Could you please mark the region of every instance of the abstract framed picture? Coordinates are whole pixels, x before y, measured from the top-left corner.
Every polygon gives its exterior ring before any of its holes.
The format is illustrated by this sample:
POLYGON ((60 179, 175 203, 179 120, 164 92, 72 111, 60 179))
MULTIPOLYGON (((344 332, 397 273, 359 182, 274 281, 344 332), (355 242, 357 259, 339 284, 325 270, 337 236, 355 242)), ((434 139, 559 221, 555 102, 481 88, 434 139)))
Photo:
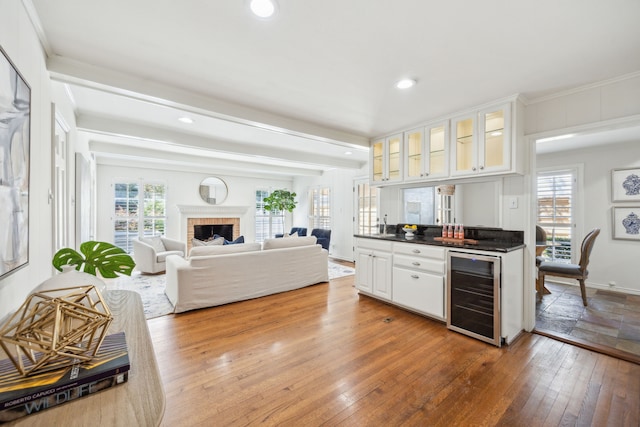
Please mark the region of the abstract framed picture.
POLYGON ((640 167, 636 168, 620 169, 612 169, 612 202, 640 201, 640 167))
POLYGON ((29 188, 31 89, 1 46, 0 49, 0 225, 0 279, 28 264, 29 254, 29 188))
POLYGON ((640 241, 640 206, 630 206, 628 207, 613 207, 612 217, 613 219, 613 239, 633 240, 640 241))

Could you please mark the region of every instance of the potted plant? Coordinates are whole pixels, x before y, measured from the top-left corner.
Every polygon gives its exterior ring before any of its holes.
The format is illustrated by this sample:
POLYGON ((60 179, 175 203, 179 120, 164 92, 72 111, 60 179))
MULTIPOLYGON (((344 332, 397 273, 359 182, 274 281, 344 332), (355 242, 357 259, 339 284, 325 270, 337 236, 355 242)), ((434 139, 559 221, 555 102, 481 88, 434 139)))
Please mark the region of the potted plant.
POLYGON ((98 277, 98 271, 102 278, 116 278, 120 275, 126 275, 130 276, 135 266, 135 262, 130 255, 120 248, 110 243, 94 241, 87 241, 80 245, 81 254, 70 248, 64 248, 57 251, 53 258, 52 263, 55 268, 59 271, 63 271, 63 266, 67 265, 76 266, 75 270, 82 271, 98 277))
POLYGON ((279 189, 273 191, 270 195, 264 198, 264 209, 270 213, 269 224, 269 235, 272 236, 272 215, 276 212, 281 212, 283 219, 283 231, 285 230, 284 211, 292 212, 296 206, 297 202, 295 198, 297 194, 295 192, 291 192, 285 189, 279 189))

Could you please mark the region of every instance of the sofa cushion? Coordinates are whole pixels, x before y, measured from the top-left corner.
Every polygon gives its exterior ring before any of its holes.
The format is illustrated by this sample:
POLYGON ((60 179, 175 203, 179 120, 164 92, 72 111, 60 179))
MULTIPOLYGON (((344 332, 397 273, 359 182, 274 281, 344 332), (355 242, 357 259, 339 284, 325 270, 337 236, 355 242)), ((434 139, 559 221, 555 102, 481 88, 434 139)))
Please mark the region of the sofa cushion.
POLYGON ((259 251, 262 246, 258 243, 247 243, 249 244, 235 245, 227 245, 207 246, 195 247, 191 249, 190 256, 200 256, 215 255, 235 253, 248 252, 255 251, 259 251))
POLYGON ((304 236, 306 237, 288 238, 277 238, 265 239, 263 246, 263 250, 286 248, 302 246, 315 245, 318 239, 314 236, 304 236))
POLYGON ((198 239, 193 238, 192 241, 192 247, 212 246, 223 245, 225 240, 224 238, 220 237, 216 238, 212 239, 214 240, 203 241, 198 239))

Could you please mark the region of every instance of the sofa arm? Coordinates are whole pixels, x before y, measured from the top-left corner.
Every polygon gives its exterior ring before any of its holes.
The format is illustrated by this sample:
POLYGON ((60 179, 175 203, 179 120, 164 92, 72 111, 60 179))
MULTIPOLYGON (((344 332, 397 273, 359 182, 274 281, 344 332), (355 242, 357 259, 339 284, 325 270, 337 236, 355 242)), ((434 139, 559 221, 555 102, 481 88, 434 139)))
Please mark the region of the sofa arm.
POLYGON ((165 294, 173 305, 175 307, 178 301, 179 290, 178 287, 178 270, 189 265, 189 261, 177 255, 169 255, 166 259, 165 294))
POLYGON ((164 237, 160 237, 167 251, 181 251, 183 254, 183 256, 186 256, 186 243, 172 239, 164 237))
POLYGON ((152 246, 141 241, 137 239, 132 240, 133 245, 134 259, 136 263, 136 267, 139 271, 144 272, 149 272, 154 271, 154 267, 156 263, 157 257, 156 251, 152 246))

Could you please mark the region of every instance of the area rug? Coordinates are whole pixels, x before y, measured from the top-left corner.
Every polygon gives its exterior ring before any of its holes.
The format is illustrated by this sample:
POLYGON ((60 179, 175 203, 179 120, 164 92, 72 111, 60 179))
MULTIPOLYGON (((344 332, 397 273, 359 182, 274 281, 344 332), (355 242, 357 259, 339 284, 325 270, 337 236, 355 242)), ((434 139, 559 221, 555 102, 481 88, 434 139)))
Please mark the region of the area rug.
MULTIPOLYGON (((139 293, 142 298, 145 316, 148 319, 163 316, 173 312, 173 307, 164 293, 165 287, 165 274, 151 275, 144 275, 139 272, 134 272, 131 277, 124 276, 107 283, 107 289, 116 289, 131 290, 139 293)), ((331 280, 355 274, 355 269, 353 268, 329 261, 329 279, 331 280)))

